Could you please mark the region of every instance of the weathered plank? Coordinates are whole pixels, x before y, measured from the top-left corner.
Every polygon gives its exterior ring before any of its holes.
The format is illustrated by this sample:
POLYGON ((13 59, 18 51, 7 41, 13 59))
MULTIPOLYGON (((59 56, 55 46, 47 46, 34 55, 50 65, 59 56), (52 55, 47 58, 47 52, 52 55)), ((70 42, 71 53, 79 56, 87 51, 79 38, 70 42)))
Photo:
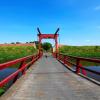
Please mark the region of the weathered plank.
POLYGON ((47 58, 43 57, 34 65, 28 70, 27 74, 20 79, 0 98, 0 100, 100 100, 100 87, 95 84, 94 84, 87 80, 73 73, 67 69, 60 63, 55 59, 50 56, 47 58))

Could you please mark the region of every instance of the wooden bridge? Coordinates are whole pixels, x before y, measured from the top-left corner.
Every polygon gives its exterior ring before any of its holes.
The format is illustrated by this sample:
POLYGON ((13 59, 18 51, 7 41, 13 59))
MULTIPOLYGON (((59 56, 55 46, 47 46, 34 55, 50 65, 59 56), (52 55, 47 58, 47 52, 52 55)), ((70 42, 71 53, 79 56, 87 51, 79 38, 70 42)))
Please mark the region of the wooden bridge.
MULTIPOLYGON (((99 85, 97 85, 78 75, 77 75, 68 69, 61 63, 50 55, 47 56, 49 57, 42 56, 37 62, 32 65, 31 66, 23 76, 16 82, 15 83, 3 96, 1 96, 0 100, 100 100, 100 89, 99 85)), ((11 77, 11 76, 9 77, 1 83, 0 84, 1 87, 3 83, 4 85, 11 77)), ((6 65, 2 65, 3 67, 6 65)), ((13 77, 14 78, 17 74, 13 77)), ((22 66, 21 69, 23 68, 22 66)), ((10 62, 9 64, 11 64, 10 62)))
POLYGON ((81 61, 84 61, 98 63, 100 64, 100 59, 91 59, 87 58, 75 57, 70 56, 61 54, 58 53, 58 43, 57 39, 59 35, 59 34, 56 33, 59 31, 59 27, 57 30, 55 33, 56 34, 42 34, 39 29, 37 29, 39 33, 38 35, 39 39, 39 52, 37 55, 33 55, 22 58, 12 61, 6 63, 0 64, 0 70, 2 70, 16 64, 19 64, 19 68, 13 73, 7 77, 0 81, 0 87, 3 87, 7 85, 11 80, 13 84, 1 97, 0 100, 100 100, 100 82, 97 81, 88 77, 87 76, 87 71, 100 76, 100 72, 99 72, 85 68, 84 66, 83 68, 81 61), (55 41, 55 45, 56 49, 55 54, 53 51, 53 55, 48 55, 48 57, 46 58, 41 50, 41 40, 44 39, 49 39, 47 38, 54 39, 55 41), (73 66, 74 66, 74 70, 70 67, 73 66), (21 74, 23 75, 18 75, 21 74), (74 64, 73 62, 74 60, 74 64))

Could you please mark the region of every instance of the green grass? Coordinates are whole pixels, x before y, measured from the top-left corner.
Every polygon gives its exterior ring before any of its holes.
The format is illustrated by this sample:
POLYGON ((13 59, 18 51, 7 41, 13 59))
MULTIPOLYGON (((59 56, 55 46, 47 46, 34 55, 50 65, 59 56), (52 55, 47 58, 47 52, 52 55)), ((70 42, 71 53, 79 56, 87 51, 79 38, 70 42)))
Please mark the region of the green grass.
MULTIPOLYGON (((32 55, 37 53, 37 49, 36 49, 32 46, 1 46, 0 49, 0 63, 3 63, 8 61, 15 60, 15 59, 27 56, 32 55)), ((5 86, 1 88, 0 89, 0 95, 2 95, 5 91, 6 86, 5 86)), ((17 67, 15 68, 19 67, 20 63, 17 64, 13 66, 10 66, 10 68, 13 67, 17 67)))
POLYGON ((37 52, 37 50, 32 46, 1 46, 0 49, 0 63, 2 63, 13 60, 19 58, 24 57, 30 55, 38 53, 37 52))
POLYGON ((0 97, 5 91, 5 89, 4 88, 0 88, 0 97))
MULTIPOLYGON (((78 57, 92 58, 96 58, 100 59, 100 46, 63 46, 59 48, 59 52, 64 54, 78 57)), ((100 63, 89 62, 85 61, 81 61, 80 63, 84 66, 100 66, 100 63)), ((74 59, 70 59, 70 61, 76 64, 76 60, 74 59)))
POLYGON ((62 53, 67 54, 65 55, 77 56, 81 57, 94 58, 100 58, 100 46, 61 46, 63 47, 59 48, 59 52, 62 53))
POLYGON ((0 96, 5 93, 7 85, 6 85, 2 87, 0 89, 0 96))

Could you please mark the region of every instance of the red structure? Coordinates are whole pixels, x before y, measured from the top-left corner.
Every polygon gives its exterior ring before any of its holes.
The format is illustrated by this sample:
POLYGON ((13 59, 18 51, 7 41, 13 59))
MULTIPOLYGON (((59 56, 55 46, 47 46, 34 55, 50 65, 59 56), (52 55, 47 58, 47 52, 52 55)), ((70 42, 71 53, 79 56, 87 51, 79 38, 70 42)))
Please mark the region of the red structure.
MULTIPOLYGON (((58 39, 59 33, 58 35, 59 27, 54 34, 43 34, 41 33, 39 28, 37 28, 37 30, 39 34, 38 33, 39 41, 39 54, 40 54, 42 49, 41 48, 41 43, 42 39, 54 39, 55 41, 56 53, 55 51, 56 55, 58 52, 58 39)), ((57 55, 55 56, 57 57, 57 55)))
MULTIPOLYGON (((77 74, 81 74, 80 73, 84 75, 85 76, 89 77, 87 74, 87 72, 90 72, 92 76, 92 73, 96 75, 100 75, 100 72, 99 71, 95 71, 95 70, 84 67, 81 63, 83 61, 91 62, 100 64, 100 59, 94 59, 88 58, 78 57, 66 55, 60 53, 56 54, 58 55, 57 59, 63 63, 66 67, 73 71, 77 74), (76 62, 72 62, 71 59, 74 59, 75 61, 76 62), (72 68, 72 66, 75 66, 75 69, 72 68)), ((93 81, 92 80, 92 82, 93 82, 93 81)), ((100 85, 100 84, 99 83, 99 85, 100 85)))
POLYGON ((11 67, 11 66, 16 64, 20 64, 18 69, 16 69, 18 70, 8 76, 2 80, 0 82, 0 88, 4 86, 10 82, 10 81, 14 81, 12 82, 15 83, 19 77, 18 78, 19 73, 22 73, 23 76, 26 72, 26 68, 27 70, 30 66, 31 65, 35 62, 41 57, 42 57, 42 51, 40 55, 38 54, 25 57, 11 61, 1 64, 0 65, 0 70, 4 70, 3 69, 11 67))

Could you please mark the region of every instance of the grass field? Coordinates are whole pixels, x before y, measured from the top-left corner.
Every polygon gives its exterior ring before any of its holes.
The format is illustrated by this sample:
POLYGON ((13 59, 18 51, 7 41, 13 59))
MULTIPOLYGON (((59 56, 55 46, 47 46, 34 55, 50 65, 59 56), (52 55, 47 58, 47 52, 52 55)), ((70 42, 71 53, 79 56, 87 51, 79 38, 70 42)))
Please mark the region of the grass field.
MULTIPOLYGON (((78 57, 92 58, 95 58, 100 59, 100 46, 63 46, 59 48, 59 52, 64 54, 78 57)), ((100 66, 100 64, 91 62, 83 61, 79 62, 84 66, 100 66)), ((76 64, 76 60, 74 59, 70 59, 70 61, 76 64)))
MULTIPOLYGON (((32 55, 37 53, 37 49, 36 49, 32 46, 0 46, 0 63, 2 63, 13 60, 19 58, 27 56, 32 55)), ((0 88, 0 95, 2 95, 5 91, 5 87, 1 87, 3 88, 0 88)), ((17 66, 13 66, 13 67, 17 67, 20 65, 15 65, 17 66)))
POLYGON ((65 55, 77 56, 91 58, 100 58, 100 46, 63 46, 59 48, 59 52, 62 53, 67 54, 65 55))
POLYGON ((0 46, 0 63, 2 63, 13 60, 19 58, 23 57, 37 53, 37 50, 32 46, 0 46))

